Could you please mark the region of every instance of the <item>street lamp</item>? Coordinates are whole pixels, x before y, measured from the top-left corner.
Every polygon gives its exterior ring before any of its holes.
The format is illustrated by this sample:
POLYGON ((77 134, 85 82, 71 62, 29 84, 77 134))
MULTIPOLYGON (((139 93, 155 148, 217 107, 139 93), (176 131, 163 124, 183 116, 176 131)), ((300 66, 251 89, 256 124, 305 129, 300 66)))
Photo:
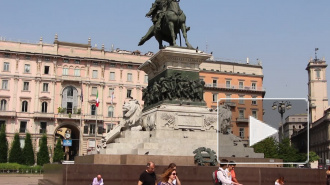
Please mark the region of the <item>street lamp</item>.
POLYGON ((288 110, 291 109, 292 106, 290 102, 288 101, 277 101, 273 102, 272 108, 274 111, 277 107, 278 109, 279 114, 280 112, 281 118, 281 137, 280 139, 282 140, 284 136, 284 131, 283 126, 284 124, 283 119, 283 115, 287 109, 288 110))

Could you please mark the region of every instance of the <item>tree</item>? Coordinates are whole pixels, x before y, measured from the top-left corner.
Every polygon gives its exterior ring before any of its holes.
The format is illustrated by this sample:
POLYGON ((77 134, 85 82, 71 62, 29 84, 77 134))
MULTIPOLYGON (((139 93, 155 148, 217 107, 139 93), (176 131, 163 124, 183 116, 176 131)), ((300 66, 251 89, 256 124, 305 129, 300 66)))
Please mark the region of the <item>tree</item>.
POLYGON ((55 146, 54 153, 53 162, 59 162, 64 159, 64 153, 63 148, 61 143, 61 139, 59 138, 57 141, 56 148, 55 146))
POLYGON ((298 154, 298 150, 293 147, 290 143, 290 139, 288 138, 284 138, 280 144, 279 142, 279 158, 283 159, 283 162, 297 162, 302 160, 303 156, 299 153, 298 154))
POLYGON ((50 162, 48 149, 47 144, 47 136, 44 134, 41 139, 40 144, 40 148, 38 153, 37 154, 37 164, 43 166, 43 165, 48 163, 50 162))
POLYGON ((19 135, 18 133, 15 133, 13 142, 12 143, 12 144, 9 155, 9 161, 10 163, 14 163, 23 164, 24 159, 22 154, 22 150, 20 146, 19 135))
POLYGON ((264 153, 264 157, 267 158, 278 158, 278 144, 275 138, 273 137, 269 137, 265 139, 264 140, 259 142, 254 145, 253 146, 255 152, 258 153, 264 153))
POLYGON ((33 149, 31 137, 31 134, 30 133, 26 133, 25 144, 23 149, 24 163, 26 165, 34 165, 35 162, 33 149))
POLYGON ((8 143, 6 135, 6 128, 5 124, 3 124, 0 129, 0 163, 6 163, 8 159, 8 143))
POLYGON ((309 154, 309 160, 310 164, 312 162, 317 161, 321 158, 313 151, 310 151, 309 154))

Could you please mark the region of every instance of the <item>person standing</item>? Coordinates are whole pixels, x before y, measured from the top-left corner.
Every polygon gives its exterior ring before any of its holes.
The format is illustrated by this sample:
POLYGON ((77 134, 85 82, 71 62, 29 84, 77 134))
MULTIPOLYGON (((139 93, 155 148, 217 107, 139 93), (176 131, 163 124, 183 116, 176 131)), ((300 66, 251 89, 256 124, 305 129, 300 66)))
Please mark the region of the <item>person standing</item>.
POLYGON ((156 175, 154 171, 155 171, 155 163, 153 162, 148 162, 147 165, 147 167, 145 171, 141 173, 141 174, 139 178, 138 185, 156 185, 156 175))
POLYGON ((233 185, 231 184, 238 185, 243 185, 232 181, 231 177, 231 173, 229 172, 227 168, 228 168, 228 160, 224 159, 223 158, 220 162, 220 166, 218 171, 217 174, 218 182, 221 182, 222 185, 233 185))
POLYGON ((100 174, 98 175, 96 175, 98 176, 94 178, 92 184, 93 185, 104 185, 103 179, 100 174))
POLYGON ((166 170, 161 176, 161 182, 158 184, 163 185, 173 185, 173 182, 176 178, 176 171, 177 170, 173 169, 170 168, 166 170))
POLYGON ((236 176, 235 169, 236 165, 234 161, 230 161, 228 167, 229 172, 231 173, 231 177, 233 182, 239 183, 237 179, 236 180, 236 176))
POLYGON ((329 166, 327 171, 326 171, 327 185, 330 185, 330 166, 329 166))
POLYGON ((284 177, 282 176, 280 177, 275 181, 275 185, 284 185, 284 177))

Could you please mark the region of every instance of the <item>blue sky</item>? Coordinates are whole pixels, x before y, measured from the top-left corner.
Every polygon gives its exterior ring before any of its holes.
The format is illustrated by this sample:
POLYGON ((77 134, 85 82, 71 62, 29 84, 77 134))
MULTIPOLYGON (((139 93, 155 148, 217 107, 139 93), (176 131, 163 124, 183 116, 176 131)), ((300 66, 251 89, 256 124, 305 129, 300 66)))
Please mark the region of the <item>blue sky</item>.
MULTIPOLYGON (((188 39, 193 46, 208 52, 213 52, 215 58, 233 61, 245 61, 247 56, 253 64, 258 59, 262 61, 264 72, 264 86, 266 90, 266 98, 307 98, 307 73, 305 69, 310 58, 314 56, 314 48, 319 48, 318 57, 330 58, 330 0, 324 0, 276 0, 271 1, 259 0, 205 0, 201 1, 193 0, 181 0, 180 4, 187 17, 187 25, 192 28, 188 33, 188 39)), ((150 40, 142 46, 137 46, 138 41, 146 32, 152 22, 145 16, 154 0, 128 0, 124 1, 104 0, 61 0, 53 1, 35 0, 31 1, 3 0, 1 4, 1 11, 0 36, 8 39, 34 42, 38 42, 41 36, 46 43, 52 43, 57 32, 60 41, 87 43, 88 38, 92 38, 92 45, 100 46, 105 43, 105 49, 110 49, 112 44, 117 48, 134 51, 138 49, 143 52, 158 51, 157 43, 155 39, 150 40)))

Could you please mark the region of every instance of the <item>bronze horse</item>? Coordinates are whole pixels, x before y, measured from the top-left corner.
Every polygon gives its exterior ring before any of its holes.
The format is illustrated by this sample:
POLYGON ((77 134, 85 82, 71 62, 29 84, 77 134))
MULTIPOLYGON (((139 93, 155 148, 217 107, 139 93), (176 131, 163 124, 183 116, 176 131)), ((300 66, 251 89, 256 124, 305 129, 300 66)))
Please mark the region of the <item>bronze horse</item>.
POLYGON ((154 35, 159 44, 159 49, 163 49, 164 47, 162 43, 162 41, 166 41, 167 42, 172 46, 179 46, 176 44, 177 34, 180 34, 180 29, 184 38, 187 48, 193 48, 188 41, 187 36, 187 32, 189 28, 186 27, 186 17, 182 10, 181 11, 179 4, 177 3, 181 0, 166 0, 167 4, 167 8, 161 21, 161 29, 156 29, 155 25, 151 27, 148 32, 141 40, 138 45, 142 45, 154 35))

